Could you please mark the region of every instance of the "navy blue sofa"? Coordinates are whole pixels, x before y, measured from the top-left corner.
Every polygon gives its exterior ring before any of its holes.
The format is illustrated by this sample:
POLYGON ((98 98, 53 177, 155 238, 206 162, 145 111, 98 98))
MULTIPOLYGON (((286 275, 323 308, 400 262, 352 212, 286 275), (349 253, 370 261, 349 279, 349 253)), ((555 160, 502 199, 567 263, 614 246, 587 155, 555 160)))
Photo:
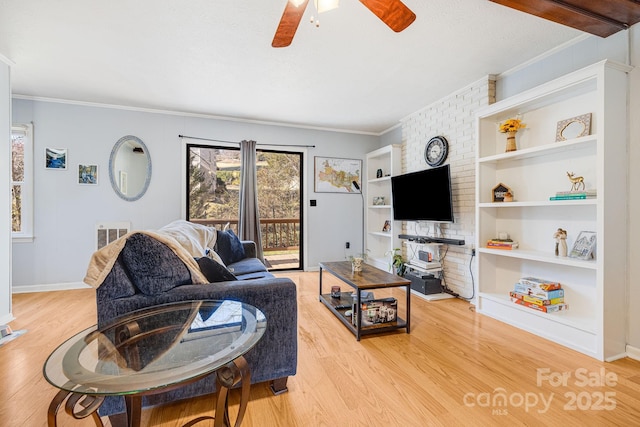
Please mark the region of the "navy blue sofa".
MULTIPOLYGON (((267 328, 261 340, 245 356, 251 371, 251 383, 269 382, 272 390, 276 394, 287 391, 286 385, 288 377, 297 374, 297 293, 295 284, 291 279, 274 277, 256 256, 255 242, 241 241, 245 258, 225 265, 237 280, 227 280, 204 284, 193 284, 191 274, 181 259, 164 244, 145 234, 137 233, 130 236, 106 278, 96 291, 98 326, 104 326, 119 317, 138 309, 171 302, 207 299, 214 300, 232 300, 244 302, 259 308, 267 317, 267 328)), ((168 392, 145 396, 142 408, 215 392, 215 379, 213 375, 202 380, 168 392)), ((108 397, 98 412, 103 416, 126 412, 123 397, 108 397)))

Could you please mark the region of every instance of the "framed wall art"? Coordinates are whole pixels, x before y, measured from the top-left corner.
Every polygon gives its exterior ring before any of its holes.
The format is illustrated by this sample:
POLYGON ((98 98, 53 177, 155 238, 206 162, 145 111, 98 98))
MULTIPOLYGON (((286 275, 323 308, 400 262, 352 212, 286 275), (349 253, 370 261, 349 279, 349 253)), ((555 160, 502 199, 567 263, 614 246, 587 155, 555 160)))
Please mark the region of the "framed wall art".
POLYGON ((360 194, 362 186, 361 175, 362 177, 362 160, 358 159, 351 159, 320 157, 316 156, 314 164, 314 188, 315 192, 346 193, 360 194))
POLYGON ((556 142, 563 141, 589 135, 591 131, 591 113, 581 115, 557 122, 556 137, 556 142))
POLYGON ((45 150, 45 168, 55 170, 67 170, 67 148, 51 148, 47 147, 45 150))
POLYGON ((85 185, 98 185, 98 165, 88 165, 78 164, 78 184, 85 185))
POLYGON ((595 258, 596 240, 596 232, 588 231, 581 231, 576 239, 570 252, 568 257, 575 258, 585 260, 589 260, 595 258))

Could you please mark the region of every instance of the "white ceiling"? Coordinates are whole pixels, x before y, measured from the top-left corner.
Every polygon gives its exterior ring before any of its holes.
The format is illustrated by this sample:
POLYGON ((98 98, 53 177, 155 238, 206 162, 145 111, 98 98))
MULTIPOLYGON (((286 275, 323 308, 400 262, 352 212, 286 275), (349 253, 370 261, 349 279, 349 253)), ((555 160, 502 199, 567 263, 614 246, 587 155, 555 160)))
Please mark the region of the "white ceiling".
POLYGON ((379 134, 397 124, 400 119, 489 74, 505 71, 585 33, 483 0, 403 0, 418 17, 404 32, 394 33, 357 0, 342 0, 339 8, 321 15, 319 29, 308 22, 314 11, 311 0, 291 46, 277 49, 270 46, 286 0, 0 0, 0 53, 16 64, 12 69, 13 94, 19 95, 121 105, 379 134))

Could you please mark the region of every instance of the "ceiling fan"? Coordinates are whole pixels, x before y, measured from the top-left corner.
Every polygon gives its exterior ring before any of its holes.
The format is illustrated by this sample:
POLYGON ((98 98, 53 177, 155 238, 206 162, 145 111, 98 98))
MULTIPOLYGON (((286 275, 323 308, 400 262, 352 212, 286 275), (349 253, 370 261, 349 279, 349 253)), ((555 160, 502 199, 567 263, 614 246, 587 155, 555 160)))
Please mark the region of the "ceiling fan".
MULTIPOLYGON (((358 0, 395 32, 401 32, 406 28, 416 19, 416 15, 400 0, 358 0)), ((308 4, 309 0, 295 1, 287 0, 285 8, 272 42, 272 47, 285 47, 290 45, 292 41, 302 17, 308 4), (297 7, 294 3, 298 3, 297 7)))

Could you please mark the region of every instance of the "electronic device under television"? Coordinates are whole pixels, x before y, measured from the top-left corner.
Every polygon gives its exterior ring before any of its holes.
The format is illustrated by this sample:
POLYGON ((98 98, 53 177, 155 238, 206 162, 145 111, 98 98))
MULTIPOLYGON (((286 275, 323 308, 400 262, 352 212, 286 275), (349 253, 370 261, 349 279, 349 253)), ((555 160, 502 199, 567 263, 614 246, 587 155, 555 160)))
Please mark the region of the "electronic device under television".
POLYGON ((444 223, 454 222, 451 185, 450 170, 449 164, 438 167, 391 177, 392 195, 392 201, 394 220, 405 221, 426 221, 444 223))

